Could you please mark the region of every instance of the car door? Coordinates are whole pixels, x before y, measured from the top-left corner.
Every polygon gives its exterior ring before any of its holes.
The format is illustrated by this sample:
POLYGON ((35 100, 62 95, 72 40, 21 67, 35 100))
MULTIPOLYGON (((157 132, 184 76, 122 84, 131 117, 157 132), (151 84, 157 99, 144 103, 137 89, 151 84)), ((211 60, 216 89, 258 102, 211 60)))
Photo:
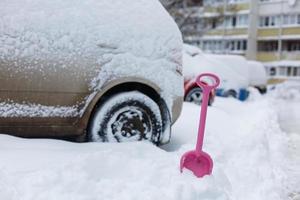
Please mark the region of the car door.
POLYGON ((26 58, 13 57, 9 59, 0 59, 0 126, 9 128, 9 132, 15 129, 20 129, 20 127, 41 126, 69 126, 76 123, 88 92, 86 81, 84 78, 84 67, 80 67, 79 63, 73 65, 67 65, 54 59, 41 59, 35 60, 30 57, 26 58))

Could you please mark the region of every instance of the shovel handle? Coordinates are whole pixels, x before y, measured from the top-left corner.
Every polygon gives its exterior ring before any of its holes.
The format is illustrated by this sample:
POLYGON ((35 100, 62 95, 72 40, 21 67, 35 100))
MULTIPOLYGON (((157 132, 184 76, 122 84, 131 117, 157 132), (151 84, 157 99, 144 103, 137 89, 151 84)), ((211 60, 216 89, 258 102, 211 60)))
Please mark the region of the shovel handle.
POLYGON ((220 81, 219 77, 213 74, 209 73, 204 73, 200 75, 199 75, 196 80, 197 85, 203 89, 203 90, 207 90, 210 91, 218 87, 220 83, 220 81), (204 78, 205 78, 205 77, 213 81, 211 82, 213 83, 206 82, 201 80, 204 78))
POLYGON ((197 152, 201 152, 202 151, 204 136, 205 127, 206 121, 207 109, 209 100, 210 92, 214 89, 218 87, 220 83, 220 79, 215 75, 210 73, 204 73, 200 75, 199 75, 196 80, 197 85, 202 88, 203 94, 203 96, 201 106, 200 121, 198 131, 198 136, 197 140, 196 149, 197 152), (211 83, 203 81, 202 81, 204 77, 208 78, 213 82, 211 83))

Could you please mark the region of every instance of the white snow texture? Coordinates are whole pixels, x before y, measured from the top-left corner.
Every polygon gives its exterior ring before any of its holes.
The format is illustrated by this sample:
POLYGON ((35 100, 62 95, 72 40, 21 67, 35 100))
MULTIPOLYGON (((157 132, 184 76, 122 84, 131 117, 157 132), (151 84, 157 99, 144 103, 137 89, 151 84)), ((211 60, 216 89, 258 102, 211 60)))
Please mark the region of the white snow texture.
POLYGON ((258 96, 247 102, 240 102, 234 99, 217 98, 213 106, 209 108, 204 146, 204 150, 210 154, 214 161, 213 175, 199 179, 194 177, 191 172, 184 170, 183 175, 179 171, 179 160, 183 153, 194 148, 196 139, 200 107, 186 102, 181 116, 175 124, 171 143, 161 149, 147 142, 135 143, 107 144, 99 143, 77 144, 62 141, 48 140, 26 140, 8 136, 0 135, 0 199, 11 200, 63 200, 67 199, 80 200, 90 199, 119 200, 143 199, 192 200, 198 199, 215 200, 264 200, 268 199, 277 200, 287 199, 291 188, 287 178, 288 168, 293 166, 296 171, 298 165, 290 165, 287 159, 287 135, 280 130, 277 114, 277 106, 272 95, 268 96, 258 96))

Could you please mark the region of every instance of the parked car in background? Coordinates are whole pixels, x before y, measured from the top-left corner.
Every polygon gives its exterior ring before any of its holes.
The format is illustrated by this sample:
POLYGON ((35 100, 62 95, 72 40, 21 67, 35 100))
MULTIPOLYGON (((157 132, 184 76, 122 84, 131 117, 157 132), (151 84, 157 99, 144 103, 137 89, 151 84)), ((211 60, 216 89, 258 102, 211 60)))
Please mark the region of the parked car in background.
POLYGON ((0 2, 0 133, 26 137, 76 137, 84 140, 106 142, 121 142, 126 141, 149 140, 156 144, 160 144, 168 142, 170 138, 170 125, 176 121, 181 111, 183 96, 183 82, 181 61, 182 49, 182 43, 181 34, 177 26, 158 1, 154 0, 140 1, 123 0, 113 5, 110 0, 92 0, 88 1, 58 0, 45 1, 37 0, 25 1, 11 0, 0 2), (20 12, 15 8, 23 8, 20 12))
MULTIPOLYGON (((186 102, 190 102, 194 103, 198 105, 200 105, 202 101, 202 89, 198 86, 196 82, 196 78, 192 78, 194 79, 186 80, 184 82, 184 99, 186 102)), ((212 105, 214 101, 215 97, 215 90, 211 90, 213 91, 210 93, 208 105, 212 105)))
POLYGON ((268 81, 266 70, 263 64, 259 62, 255 61, 248 61, 249 70, 250 76, 250 86, 252 86, 258 89, 261 94, 263 94, 267 92, 267 79, 268 81))
MULTIPOLYGON (((242 101, 246 100, 247 99, 249 95, 249 91, 247 89, 250 85, 250 78, 249 67, 248 62, 244 57, 236 55, 226 55, 212 54, 214 55, 209 55, 214 59, 215 59, 228 66, 228 68, 229 68, 234 71, 237 76, 241 79, 244 84, 241 84, 237 87, 230 88, 229 90, 217 90, 217 95, 226 97, 230 96, 238 99, 242 101)), ((234 77, 235 80, 237 80, 237 77, 234 77)))
MULTIPOLYGON (((185 44, 184 46, 183 55, 183 63, 185 68, 183 73, 187 75, 185 76, 184 77, 184 101, 189 102, 191 102, 200 105, 202 101, 202 89, 197 85, 196 80, 197 76, 199 75, 197 71, 201 72, 197 69, 194 74, 190 75, 184 72, 190 72, 188 71, 193 69, 194 66, 198 66, 199 63, 194 58, 202 54, 202 52, 199 48, 189 45, 185 44)), ((215 97, 215 90, 212 90, 214 91, 210 94, 209 105, 212 105, 213 102, 215 97)))
POLYGON ((217 96, 229 97, 230 96, 243 100, 247 99, 249 93, 247 89, 249 86, 249 80, 246 72, 246 76, 243 75, 243 72, 240 72, 234 68, 230 62, 226 58, 220 59, 221 55, 209 54, 204 53, 196 47, 189 45, 184 45, 183 60, 183 71, 185 82, 186 83, 193 79, 200 74, 205 72, 209 72, 217 74, 220 78, 221 82, 219 87, 215 91, 217 96))

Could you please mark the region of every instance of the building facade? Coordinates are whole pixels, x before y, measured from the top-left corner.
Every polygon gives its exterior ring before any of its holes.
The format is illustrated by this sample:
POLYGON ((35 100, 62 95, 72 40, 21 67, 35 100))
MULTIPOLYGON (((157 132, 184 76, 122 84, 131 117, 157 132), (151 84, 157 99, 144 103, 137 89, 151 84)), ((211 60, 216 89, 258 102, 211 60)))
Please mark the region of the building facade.
MULTIPOLYGON (((268 65, 279 61, 288 60, 299 61, 300 66, 300 0, 205 0, 201 1, 197 0, 191 0, 187 3, 177 4, 177 8, 182 12, 184 11, 189 14, 185 22, 185 26, 180 27, 184 37, 185 42, 198 46, 205 52, 242 55, 248 59, 260 61, 268 65)), ((297 70, 291 74, 300 74, 300 67, 296 67, 294 62, 293 69, 297 70)), ((281 68, 287 67, 287 72, 290 66, 282 66, 281 68)), ((282 65, 290 62, 281 62, 282 65)))

